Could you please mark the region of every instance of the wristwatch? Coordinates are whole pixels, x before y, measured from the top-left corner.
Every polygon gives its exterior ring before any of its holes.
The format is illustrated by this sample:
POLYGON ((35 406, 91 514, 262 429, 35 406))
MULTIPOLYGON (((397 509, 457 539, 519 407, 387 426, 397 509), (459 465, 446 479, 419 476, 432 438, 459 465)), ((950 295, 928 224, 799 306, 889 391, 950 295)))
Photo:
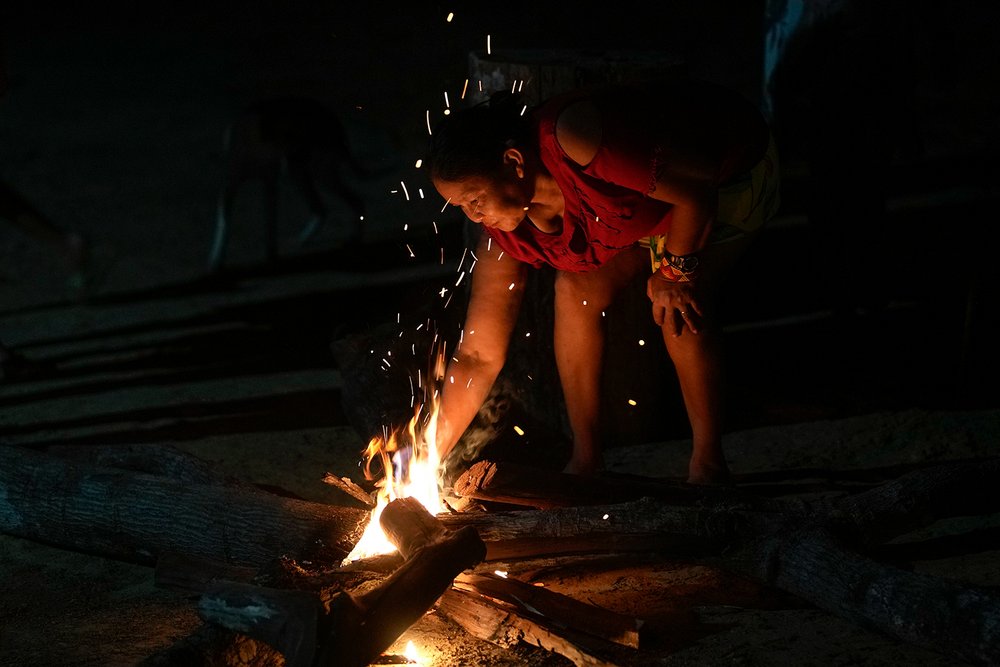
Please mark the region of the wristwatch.
POLYGON ((689 274, 695 272, 699 264, 699 260, 697 256, 693 254, 683 255, 674 255, 667 252, 664 256, 664 261, 672 268, 684 274, 689 274))

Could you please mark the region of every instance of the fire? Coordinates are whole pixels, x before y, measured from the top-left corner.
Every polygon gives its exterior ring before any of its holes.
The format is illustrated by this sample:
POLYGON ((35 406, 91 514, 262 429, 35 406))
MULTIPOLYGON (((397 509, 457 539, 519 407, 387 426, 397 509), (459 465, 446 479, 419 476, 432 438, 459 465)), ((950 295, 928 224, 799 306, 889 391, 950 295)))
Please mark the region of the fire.
MULTIPOLYGON (((429 402, 431 406, 429 414, 423 415, 424 402, 418 405, 414 414, 405 428, 392 432, 386 437, 372 437, 364 453, 366 461, 365 472, 367 478, 373 479, 372 464, 377 461, 385 473, 378 483, 377 502, 364 533, 344 562, 346 563, 368 557, 392 552, 396 549, 381 529, 379 519, 385 506, 394 499, 405 497, 414 497, 433 515, 446 510, 441 498, 439 483, 440 457, 437 450, 437 424, 439 409, 439 392, 435 391, 429 402)), ((437 355, 433 376, 439 380, 443 377, 445 363, 444 350, 437 355)))

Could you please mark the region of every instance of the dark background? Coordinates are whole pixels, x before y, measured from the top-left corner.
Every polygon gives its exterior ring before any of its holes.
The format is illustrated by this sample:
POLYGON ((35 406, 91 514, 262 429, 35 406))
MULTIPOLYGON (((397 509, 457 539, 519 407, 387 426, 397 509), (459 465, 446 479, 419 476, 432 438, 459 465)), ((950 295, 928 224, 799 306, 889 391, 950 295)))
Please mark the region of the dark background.
MULTIPOLYGON (((94 246, 94 274, 85 304, 72 302, 63 268, 47 248, 9 228, 0 228, 0 339, 30 357, 54 359, 43 377, 59 376, 58 356, 45 351, 46 317, 67 341, 101 319, 103 329, 116 330, 115 320, 85 313, 104 304, 162 304, 165 295, 212 293, 225 306, 227 289, 248 278, 333 269, 359 272, 406 262, 404 226, 424 241, 430 222, 453 223, 415 163, 425 150, 425 110, 441 111, 446 90, 454 101, 468 72, 467 56, 491 39, 494 56, 523 49, 572 49, 589 56, 618 51, 658 51, 681 61, 691 74, 724 83, 762 104, 766 14, 783 3, 690 0, 666 3, 491 3, 377 2, 103 3, 71 8, 24 2, 4 3, 0 21, 10 86, 0 108, 0 177, 20 190, 60 226, 86 234, 94 246), (352 151, 379 176, 353 182, 370 207, 361 246, 344 250, 342 230, 331 224, 304 248, 291 242, 304 210, 286 191, 281 263, 263 263, 263 232, 252 192, 242 198, 223 281, 205 269, 217 193, 224 171, 223 130, 247 104, 284 93, 313 96, 327 103, 350 131, 352 151), (398 191, 401 179, 427 193, 427 199, 403 202, 398 191)), ((776 125, 785 178, 783 214, 758 244, 726 299, 725 324, 729 328, 734 428, 906 406, 967 408, 995 404, 997 314, 993 244, 995 232, 998 64, 990 27, 997 12, 989 2, 883 3, 862 22, 834 21, 809 38, 793 68, 794 89, 776 125), (887 205, 882 239, 870 218, 853 212, 868 196, 887 205), (832 223, 821 229, 812 215, 837 208, 832 223), (833 186, 817 195, 817 180, 833 186)), ((159 357, 160 366, 230 355, 229 373, 266 368, 333 367, 328 345, 338 332, 391 320, 426 297, 410 287, 378 292, 294 294, 240 313, 269 331, 234 339, 206 339, 159 357)), ((668 430, 682 436, 686 426, 677 400, 668 430)), ((449 252, 462 244, 458 236, 446 236, 449 252)))

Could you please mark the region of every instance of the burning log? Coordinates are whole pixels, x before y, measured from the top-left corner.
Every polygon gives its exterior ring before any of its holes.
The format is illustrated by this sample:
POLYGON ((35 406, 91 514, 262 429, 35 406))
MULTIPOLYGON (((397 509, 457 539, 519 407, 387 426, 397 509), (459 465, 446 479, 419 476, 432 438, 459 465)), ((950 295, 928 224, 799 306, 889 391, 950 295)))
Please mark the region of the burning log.
POLYGON ((429 609, 450 586, 459 573, 479 563, 485 557, 485 546, 472 527, 451 531, 444 528, 415 500, 406 498, 390 502, 382 512, 381 524, 407 559, 398 569, 374 589, 360 596, 342 592, 334 595, 325 610, 317 593, 274 589, 233 582, 217 582, 201 599, 198 610, 206 620, 265 642, 283 653, 291 667, 329 666, 364 667, 372 662, 429 609))
POLYGON ((16 447, 0 447, 0 532, 66 548, 144 564, 153 564, 161 553, 177 552, 245 566, 260 566, 283 555, 338 560, 346 555, 357 540, 370 513, 363 510, 291 499, 244 487, 186 483, 170 478, 78 463, 16 447))

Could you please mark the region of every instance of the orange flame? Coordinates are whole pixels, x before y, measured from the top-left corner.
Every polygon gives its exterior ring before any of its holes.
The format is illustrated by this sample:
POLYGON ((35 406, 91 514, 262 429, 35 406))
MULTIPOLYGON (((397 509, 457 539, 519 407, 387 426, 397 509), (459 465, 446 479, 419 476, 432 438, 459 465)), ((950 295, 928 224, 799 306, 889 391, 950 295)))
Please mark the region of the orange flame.
MULTIPOLYGON (((371 467, 376 460, 381 464, 382 476, 376 484, 378 491, 376 504, 364 533, 344 562, 349 562, 376 555, 390 553, 396 549, 382 531, 379 520, 384 507, 393 500, 404 497, 415 497, 432 515, 444 511, 445 507, 441 499, 439 479, 440 459, 437 449, 437 426, 440 393, 436 388, 429 397, 430 413, 422 417, 424 401, 417 405, 414 415, 404 429, 398 429, 388 434, 387 438, 373 437, 364 452, 366 478, 373 479, 377 474, 371 467)), ((436 356, 433 372, 435 384, 443 378, 445 365, 442 349, 436 356)))

